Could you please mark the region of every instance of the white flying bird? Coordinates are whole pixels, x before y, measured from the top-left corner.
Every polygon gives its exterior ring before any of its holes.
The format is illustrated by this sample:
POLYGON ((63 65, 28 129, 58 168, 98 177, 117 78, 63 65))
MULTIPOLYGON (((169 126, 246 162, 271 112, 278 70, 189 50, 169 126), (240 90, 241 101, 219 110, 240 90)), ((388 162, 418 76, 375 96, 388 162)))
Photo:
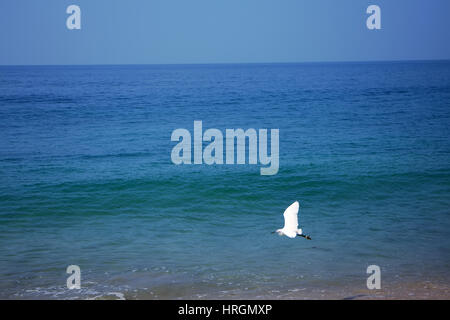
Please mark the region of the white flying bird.
POLYGON ((302 233, 302 229, 298 229, 298 220, 299 202, 297 201, 292 204, 285 210, 283 215, 284 217, 284 227, 275 231, 281 236, 284 235, 290 238, 295 238, 296 236, 300 236, 305 238, 311 241, 311 237, 302 233))

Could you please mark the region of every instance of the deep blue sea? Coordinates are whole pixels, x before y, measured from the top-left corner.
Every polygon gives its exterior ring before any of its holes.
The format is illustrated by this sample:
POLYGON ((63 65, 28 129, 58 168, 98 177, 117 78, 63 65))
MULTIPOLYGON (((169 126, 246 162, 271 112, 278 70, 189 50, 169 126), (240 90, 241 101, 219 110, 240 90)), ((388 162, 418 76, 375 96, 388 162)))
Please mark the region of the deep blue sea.
POLYGON ((345 298, 366 293, 367 267, 374 264, 381 267, 382 297, 402 297, 416 294, 433 295, 433 288, 450 288, 450 62, 382 62, 368 63, 165 65, 101 66, 0 66, 0 298, 166 298, 345 298), (201 120, 205 129, 280 129, 280 172, 272 176, 260 176, 260 165, 176 165, 171 162, 172 131, 183 127, 193 133, 194 120, 201 120), (283 212, 295 199, 300 202, 299 224, 312 239, 281 237, 270 232, 283 226, 283 212), (81 290, 68 290, 66 267, 77 264, 81 269, 81 290))

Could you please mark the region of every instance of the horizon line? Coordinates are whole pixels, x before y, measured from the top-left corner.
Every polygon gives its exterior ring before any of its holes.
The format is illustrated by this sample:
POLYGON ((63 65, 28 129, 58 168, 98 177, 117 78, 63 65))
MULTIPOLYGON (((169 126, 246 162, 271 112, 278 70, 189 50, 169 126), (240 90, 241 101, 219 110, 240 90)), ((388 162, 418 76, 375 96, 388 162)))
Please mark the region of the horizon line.
POLYGON ((50 64, 0 64, 0 67, 7 67, 46 66, 166 66, 189 65, 223 65, 266 64, 304 64, 349 63, 387 63, 418 62, 450 62, 450 58, 445 58, 443 59, 415 59, 381 60, 338 60, 316 61, 302 61, 280 62, 202 62, 180 63, 107 63, 67 64, 62 63, 50 64))

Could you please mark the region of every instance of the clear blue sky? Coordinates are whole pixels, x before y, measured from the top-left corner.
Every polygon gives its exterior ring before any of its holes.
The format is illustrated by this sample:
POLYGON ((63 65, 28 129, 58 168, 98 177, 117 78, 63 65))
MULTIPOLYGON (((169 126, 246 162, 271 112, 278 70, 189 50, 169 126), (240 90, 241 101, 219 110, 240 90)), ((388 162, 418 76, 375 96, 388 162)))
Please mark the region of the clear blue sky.
POLYGON ((0 0, 0 64, 112 64, 183 63, 258 62, 350 61, 373 60, 450 59, 450 0, 213 0, 0 0), (366 8, 371 4, 380 5, 382 13, 382 30, 371 31, 366 28, 366 8), (82 12, 82 30, 71 30, 66 29, 66 7, 71 4, 80 5, 82 12))

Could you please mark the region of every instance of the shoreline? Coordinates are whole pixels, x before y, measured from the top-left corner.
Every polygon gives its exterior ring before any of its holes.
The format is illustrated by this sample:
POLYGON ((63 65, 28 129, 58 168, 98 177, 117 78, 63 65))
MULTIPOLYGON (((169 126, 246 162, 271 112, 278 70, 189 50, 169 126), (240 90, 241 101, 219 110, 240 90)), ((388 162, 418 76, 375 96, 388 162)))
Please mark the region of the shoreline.
MULTIPOLYGON (((450 285, 426 281, 414 283, 400 283, 387 286, 378 290, 373 290, 358 288, 339 288, 335 287, 310 289, 304 288, 281 290, 274 289, 264 293, 256 290, 247 292, 243 292, 240 290, 231 290, 219 292, 199 293, 182 297, 174 297, 160 296, 153 294, 146 290, 135 293, 124 293, 124 298, 134 300, 163 300, 167 299, 186 300, 268 300, 412 300, 450 300, 450 285)), ((114 297, 106 295, 99 299, 114 299, 114 297)))
POLYGON ((123 285, 115 287, 103 286, 90 286, 77 290, 69 290, 63 287, 43 288, 24 290, 21 294, 17 293, 13 295, 2 297, 2 299, 13 300, 17 299, 38 300, 51 300, 56 299, 71 300, 75 299, 88 300, 238 300, 362 300, 450 300, 450 283, 423 280, 415 282, 400 281, 387 283, 380 289, 371 290, 355 284, 340 286, 319 284, 314 287, 273 288, 269 287, 241 288, 239 284, 232 287, 224 288, 198 283, 183 283, 164 284, 157 286, 141 288, 133 288, 128 285, 123 285))

